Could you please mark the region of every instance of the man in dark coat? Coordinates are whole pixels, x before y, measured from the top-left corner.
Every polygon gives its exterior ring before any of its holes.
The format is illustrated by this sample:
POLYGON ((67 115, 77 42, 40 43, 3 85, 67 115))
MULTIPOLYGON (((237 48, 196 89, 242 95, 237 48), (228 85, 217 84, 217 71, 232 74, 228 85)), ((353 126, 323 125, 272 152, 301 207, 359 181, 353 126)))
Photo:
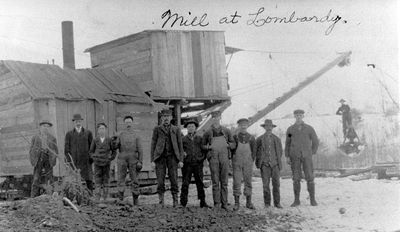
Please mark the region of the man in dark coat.
POLYGON ((264 203, 266 208, 270 207, 271 201, 271 194, 269 184, 272 178, 273 196, 274 204, 276 208, 283 208, 280 204, 280 171, 282 168, 281 158, 283 153, 282 148, 282 144, 280 138, 272 133, 272 129, 277 126, 272 123, 272 120, 266 119, 264 124, 260 125, 267 131, 264 134, 257 138, 256 143, 256 167, 260 169, 262 178, 263 186, 264 203))
POLYGON ((299 200, 301 184, 300 183, 302 175, 301 174, 302 168, 307 182, 307 186, 310 197, 310 202, 313 207, 317 205, 315 198, 315 189, 313 167, 312 156, 317 152, 319 141, 314 129, 309 125, 303 122, 304 114, 304 110, 295 110, 294 113, 296 120, 295 124, 291 126, 287 129, 285 147, 285 154, 288 164, 291 165, 293 180, 293 185, 295 200, 291 206, 294 207, 300 205, 300 200, 299 200))
POLYGON ((168 174, 171 184, 171 191, 173 199, 173 206, 176 207, 178 203, 178 176, 177 169, 183 167, 183 160, 184 154, 182 142, 182 136, 180 128, 171 124, 172 116, 172 110, 163 110, 161 113, 161 118, 162 124, 155 127, 153 131, 151 147, 151 158, 152 166, 155 167, 158 185, 157 189, 159 197, 159 202, 162 206, 164 204, 165 180, 167 168, 168 170, 168 174))
POLYGON ((92 166, 93 161, 89 155, 90 146, 93 140, 93 136, 91 131, 83 128, 82 125, 83 119, 80 114, 75 114, 72 120, 74 124, 74 129, 68 132, 65 137, 65 145, 64 152, 68 162, 71 162, 71 158, 76 167, 80 169, 80 173, 83 180, 85 180, 87 186, 90 191, 94 190, 92 179, 93 179, 92 166))
POLYGON ((349 129, 352 124, 352 119, 350 106, 346 104, 344 99, 342 99, 339 101, 341 104, 336 113, 338 115, 342 115, 343 133, 345 139, 347 137, 347 133, 348 127, 349 129))
POLYGON ((228 210, 228 182, 229 164, 229 160, 231 157, 230 149, 234 149, 236 146, 232 134, 230 130, 220 124, 221 116, 221 111, 215 111, 211 113, 212 119, 212 124, 211 128, 207 130, 203 136, 202 144, 204 149, 208 150, 207 157, 210 166, 212 185, 213 199, 215 208, 221 207, 223 209, 228 210))
POLYGON ((198 126, 198 122, 194 120, 191 120, 185 123, 185 128, 187 128, 188 134, 184 136, 182 140, 185 157, 184 160, 184 165, 182 169, 182 173, 183 183, 182 182, 180 201, 182 206, 186 207, 188 200, 188 192, 189 186, 192 176, 194 176, 196 185, 198 198, 200 201, 200 208, 207 207, 208 206, 205 200, 205 195, 202 175, 203 171, 203 163, 205 159, 205 154, 202 148, 202 137, 195 132, 198 126))
POLYGON ((40 124, 39 133, 32 138, 29 154, 31 163, 34 168, 33 174, 33 178, 31 190, 31 197, 35 197, 40 195, 41 184, 51 184, 53 180, 53 167, 55 166, 58 153, 58 150, 56 138, 51 134, 50 134, 49 130, 53 124, 46 120, 43 120, 40 124))
POLYGON ((249 209, 255 209, 251 199, 252 193, 252 177, 253 167, 255 155, 255 137, 246 131, 250 121, 246 118, 242 118, 237 121, 238 127, 239 132, 233 136, 235 141, 236 145, 232 159, 233 173, 233 192, 235 203, 234 210, 239 210, 240 206, 240 200, 242 180, 244 183, 244 189, 243 193, 246 198, 246 207, 249 209))
POLYGON ((89 153, 94 165, 94 180, 96 185, 94 194, 97 201, 101 201, 106 200, 108 195, 109 179, 110 165, 112 160, 114 160, 116 156, 116 150, 112 145, 112 141, 110 137, 106 136, 106 132, 107 126, 105 123, 99 123, 97 126, 97 134, 96 138, 92 141, 89 153))

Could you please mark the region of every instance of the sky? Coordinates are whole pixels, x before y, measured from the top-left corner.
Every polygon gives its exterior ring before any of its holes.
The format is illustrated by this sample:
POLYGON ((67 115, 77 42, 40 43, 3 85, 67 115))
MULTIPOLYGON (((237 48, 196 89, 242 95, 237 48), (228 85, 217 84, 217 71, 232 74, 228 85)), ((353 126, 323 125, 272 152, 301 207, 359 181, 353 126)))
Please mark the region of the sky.
POLYGON ((397 1, 360 0, 348 1, 342 0, 320 1, 313 0, 297 1, 195 1, 191 0, 183 1, 92 0, 72 1, 55 0, 13 1, 0 0, 0 60, 8 59, 42 63, 55 59, 55 64, 62 66, 61 31, 61 21, 70 20, 74 22, 75 56, 77 69, 90 67, 90 55, 83 52, 86 48, 124 36, 149 29, 161 29, 165 19, 161 18, 162 14, 169 9, 188 18, 206 14, 207 27, 193 26, 178 26, 163 28, 182 30, 224 30, 226 45, 240 48, 245 50, 234 54, 227 69, 232 100, 232 106, 223 113, 223 124, 235 123, 238 118, 250 116, 302 80, 312 74, 337 57, 339 52, 352 51, 351 65, 343 68, 335 67, 294 97, 266 116, 275 120, 290 114, 295 108, 302 108, 307 112, 306 116, 313 116, 323 114, 334 114, 339 105, 337 100, 344 98, 354 107, 366 111, 380 113, 393 106, 388 95, 379 82, 384 83, 391 94, 399 102, 399 25, 397 1), (304 16, 322 18, 330 12, 330 22, 290 23, 270 23, 260 26, 262 20, 258 21, 258 27, 249 24, 261 7, 265 10, 259 14, 257 19, 264 19, 268 16, 273 17, 289 17, 293 13, 300 18, 304 16), (235 24, 220 24, 218 20, 235 13, 240 16, 235 24), (327 36, 326 31, 338 14, 341 18, 327 36), (375 64, 376 68, 367 67, 367 64, 375 64))

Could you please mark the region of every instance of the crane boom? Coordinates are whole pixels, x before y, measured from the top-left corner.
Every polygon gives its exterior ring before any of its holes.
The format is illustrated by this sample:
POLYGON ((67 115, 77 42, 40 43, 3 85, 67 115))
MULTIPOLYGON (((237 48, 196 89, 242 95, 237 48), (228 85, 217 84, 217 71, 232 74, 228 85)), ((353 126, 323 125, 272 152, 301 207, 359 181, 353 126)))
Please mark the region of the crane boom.
POLYGON ((348 59, 351 54, 351 50, 350 52, 343 53, 338 57, 334 60, 323 67, 315 73, 304 80, 290 90, 279 97, 269 104, 264 108, 256 113, 256 114, 249 118, 249 127, 256 122, 275 109, 303 89, 335 66, 338 65, 342 66, 347 64, 348 59))

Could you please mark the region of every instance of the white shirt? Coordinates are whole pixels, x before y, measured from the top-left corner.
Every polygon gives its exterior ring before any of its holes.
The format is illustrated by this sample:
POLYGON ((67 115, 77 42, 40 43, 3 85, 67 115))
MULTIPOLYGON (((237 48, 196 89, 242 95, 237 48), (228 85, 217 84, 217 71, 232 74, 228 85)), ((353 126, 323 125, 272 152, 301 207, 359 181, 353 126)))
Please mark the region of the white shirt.
POLYGON ((82 128, 82 127, 77 128, 79 127, 75 127, 75 129, 79 134, 81 132, 82 128))
POLYGON ((105 139, 105 137, 102 138, 101 136, 100 139, 101 143, 103 143, 105 139))

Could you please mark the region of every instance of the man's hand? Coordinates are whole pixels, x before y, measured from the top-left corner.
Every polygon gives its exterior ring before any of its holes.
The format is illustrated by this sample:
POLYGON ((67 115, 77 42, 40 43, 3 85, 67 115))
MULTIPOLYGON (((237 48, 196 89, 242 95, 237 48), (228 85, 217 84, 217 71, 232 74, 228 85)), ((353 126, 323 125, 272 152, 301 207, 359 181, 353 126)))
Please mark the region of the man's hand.
POLYGON ((180 161, 178 164, 178 167, 181 168, 183 167, 183 162, 180 161))
POLYGON ((288 165, 291 165, 291 161, 289 157, 286 157, 286 161, 288 165))
POLYGON ((142 163, 140 162, 139 161, 136 165, 136 171, 139 171, 137 172, 141 171, 142 167, 142 163))
POLYGON ((154 171, 156 164, 155 166, 155 162, 151 162, 151 167, 154 171))

